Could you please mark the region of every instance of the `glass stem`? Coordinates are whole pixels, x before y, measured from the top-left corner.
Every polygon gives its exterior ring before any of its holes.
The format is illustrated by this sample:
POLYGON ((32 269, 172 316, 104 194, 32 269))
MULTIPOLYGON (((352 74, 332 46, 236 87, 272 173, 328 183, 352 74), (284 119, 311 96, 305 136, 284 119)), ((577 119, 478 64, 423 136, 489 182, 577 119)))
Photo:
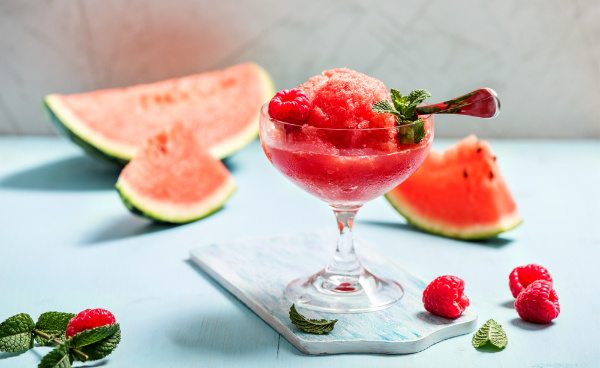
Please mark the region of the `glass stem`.
POLYGON ((355 216, 358 210, 362 206, 346 207, 341 207, 331 206, 334 212, 337 222, 339 230, 339 234, 337 243, 337 247, 333 258, 324 271, 329 274, 335 274, 352 277, 358 277, 363 272, 363 268, 355 253, 353 235, 352 230, 355 216))

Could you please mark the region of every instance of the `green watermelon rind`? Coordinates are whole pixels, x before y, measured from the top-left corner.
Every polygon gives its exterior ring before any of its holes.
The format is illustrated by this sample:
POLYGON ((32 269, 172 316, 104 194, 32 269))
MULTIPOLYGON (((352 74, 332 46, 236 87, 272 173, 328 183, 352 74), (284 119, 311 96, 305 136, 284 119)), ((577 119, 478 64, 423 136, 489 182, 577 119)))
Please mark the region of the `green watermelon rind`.
MULTIPOLYGON (((98 133, 91 130, 64 105, 61 99, 62 95, 50 94, 43 99, 42 106, 52 123, 60 133, 78 145, 92 156, 101 160, 121 166, 126 165, 135 155, 135 147, 102 138, 98 133)), ((256 115, 252 119, 253 124, 248 124, 239 134, 209 149, 212 156, 219 159, 226 158, 244 147, 254 140, 259 134, 260 109, 257 109, 256 115)), ((275 88, 272 80, 268 73, 258 64, 251 63, 260 79, 264 92, 261 100, 268 101, 275 93, 275 88)))
POLYGON ((151 219, 155 222, 173 224, 182 224, 196 221, 209 216, 221 209, 225 203, 233 194, 236 190, 236 186, 233 179, 229 178, 210 196, 204 198, 203 201, 209 204, 197 208, 191 212, 185 209, 189 206, 182 207, 144 197, 131 188, 124 179, 119 178, 115 186, 124 205, 134 214, 151 219), (168 215, 172 213, 175 215, 168 215))
POLYGON ((98 143, 90 143, 94 139, 85 138, 85 135, 77 131, 75 127, 77 123, 72 123, 77 120, 68 109, 64 107, 57 95, 47 95, 42 102, 42 107, 52 123, 59 132, 66 137, 82 148, 90 155, 103 161, 112 163, 121 166, 125 165, 129 162, 130 157, 125 156, 98 143))
POLYGON ((495 223, 487 224, 486 226, 476 225, 458 230, 441 223, 426 219, 410 210, 410 206, 401 200, 398 196, 394 196, 391 192, 387 192, 384 196, 392 206, 399 213, 406 219, 409 224, 426 232, 437 235, 462 240, 479 240, 494 237, 502 233, 513 229, 522 223, 522 219, 517 209, 511 214, 505 215, 502 220, 495 223))

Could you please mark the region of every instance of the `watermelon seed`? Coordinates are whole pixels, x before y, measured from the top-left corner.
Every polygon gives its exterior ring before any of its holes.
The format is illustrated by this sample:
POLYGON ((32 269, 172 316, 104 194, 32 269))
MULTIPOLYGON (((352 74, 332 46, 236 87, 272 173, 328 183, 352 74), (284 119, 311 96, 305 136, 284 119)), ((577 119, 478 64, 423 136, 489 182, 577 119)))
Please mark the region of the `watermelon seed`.
POLYGON ((480 153, 482 149, 483 148, 479 147, 477 149, 477 153, 480 153))
POLYGON ((466 179, 468 176, 466 169, 463 171, 463 177, 466 179))
POLYGON ((490 179, 493 179, 494 177, 494 175, 492 171, 490 169, 489 175, 490 179))

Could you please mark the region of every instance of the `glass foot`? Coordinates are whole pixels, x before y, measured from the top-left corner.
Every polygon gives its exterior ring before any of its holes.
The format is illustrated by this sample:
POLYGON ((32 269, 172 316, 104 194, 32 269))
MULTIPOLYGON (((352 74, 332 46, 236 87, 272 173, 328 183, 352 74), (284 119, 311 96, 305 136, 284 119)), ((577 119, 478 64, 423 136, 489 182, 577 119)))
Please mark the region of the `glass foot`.
POLYGON ((386 308, 398 303, 404 293, 402 287, 396 282, 379 279, 364 268, 362 273, 358 276, 351 276, 335 274, 329 274, 324 270, 312 276, 295 280, 288 284, 286 288, 286 295, 296 305, 315 310, 336 313, 354 313, 374 311, 386 308))

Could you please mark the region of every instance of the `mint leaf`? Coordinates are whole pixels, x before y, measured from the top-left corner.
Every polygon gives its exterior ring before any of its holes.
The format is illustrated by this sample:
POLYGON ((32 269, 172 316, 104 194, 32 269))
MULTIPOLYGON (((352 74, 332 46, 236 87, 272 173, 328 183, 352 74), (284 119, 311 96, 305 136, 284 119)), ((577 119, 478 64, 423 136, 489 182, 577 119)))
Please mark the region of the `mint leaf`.
POLYGON ((38 368, 71 368, 74 358, 70 353, 68 344, 61 344, 49 353, 43 357, 38 366, 38 368))
POLYGON ((484 346, 488 341, 498 348, 502 349, 507 345, 508 341, 507 337, 505 332, 499 324, 492 319, 490 319, 473 335, 472 342, 473 346, 476 348, 484 346))
POLYGON ((324 319, 319 320, 313 319, 307 319, 296 311, 294 303, 290 309, 289 313, 290 321, 300 329, 308 333, 317 334, 326 334, 332 331, 337 320, 338 319, 329 321, 324 319))
POLYGON ((23 313, 10 317, 0 324, 0 351, 7 352, 17 352, 33 348, 33 337, 32 332, 34 328, 34 322, 28 314, 23 313))
POLYGON ((394 107, 400 114, 401 117, 405 103, 404 104, 405 99, 399 91, 395 89, 390 89, 390 94, 394 107))
POLYGON ((413 139, 415 143, 419 143, 425 138, 426 134, 424 126, 424 121, 420 118, 414 123, 413 128, 413 139))
POLYGON ((404 115, 405 119, 409 120, 413 120, 414 116, 416 115, 416 110, 415 112, 416 107, 420 104, 426 99, 432 95, 429 92, 425 90, 418 89, 411 91, 405 100, 406 106, 405 105, 404 115))
MULTIPOLYGON (((34 328, 48 335, 52 338, 55 338, 62 342, 65 342, 65 332, 68 324, 71 319, 77 315, 72 313, 56 312, 52 311, 41 314, 34 328)), ((35 341, 42 346, 53 346, 56 344, 39 335, 35 334, 35 341)))
POLYGON ((399 117, 400 113, 395 109, 395 107, 390 104, 389 101, 383 100, 375 103, 372 108, 372 112, 379 113, 387 113, 392 114, 399 117))
POLYGON ((427 90, 419 89, 415 89, 417 90, 412 90, 406 98, 408 106, 414 108, 424 101, 426 99, 432 96, 431 95, 427 90))
POLYGON ((396 124, 398 127, 398 139, 401 144, 405 144, 420 143, 425 136, 424 122, 418 115, 416 110, 417 106, 423 102, 427 98, 431 96, 428 91, 419 89, 411 91, 408 96, 403 96, 397 89, 390 89, 391 102, 384 100, 376 102, 372 107, 372 112, 377 113, 388 113, 396 116, 396 124))
POLYGON ((401 120, 398 125, 408 124, 406 121, 412 121, 416 120, 415 112, 415 108, 427 98, 431 96, 429 92, 425 90, 414 90, 410 92, 408 96, 403 96, 399 91, 395 89, 391 89, 390 93, 395 109, 400 113, 397 115, 401 120))
POLYGON ((68 340, 67 340, 71 347, 72 348, 76 348, 90 357, 86 360, 96 360, 104 358, 111 353, 116 348, 120 341, 121 337, 120 327, 118 323, 114 323, 116 324, 103 326, 83 331, 78 333, 68 340))
POLYGON ((121 340, 121 332, 119 328, 114 334, 102 340, 92 344, 83 347, 78 349, 89 356, 87 360, 98 360, 103 358, 109 355, 114 351, 121 340))

